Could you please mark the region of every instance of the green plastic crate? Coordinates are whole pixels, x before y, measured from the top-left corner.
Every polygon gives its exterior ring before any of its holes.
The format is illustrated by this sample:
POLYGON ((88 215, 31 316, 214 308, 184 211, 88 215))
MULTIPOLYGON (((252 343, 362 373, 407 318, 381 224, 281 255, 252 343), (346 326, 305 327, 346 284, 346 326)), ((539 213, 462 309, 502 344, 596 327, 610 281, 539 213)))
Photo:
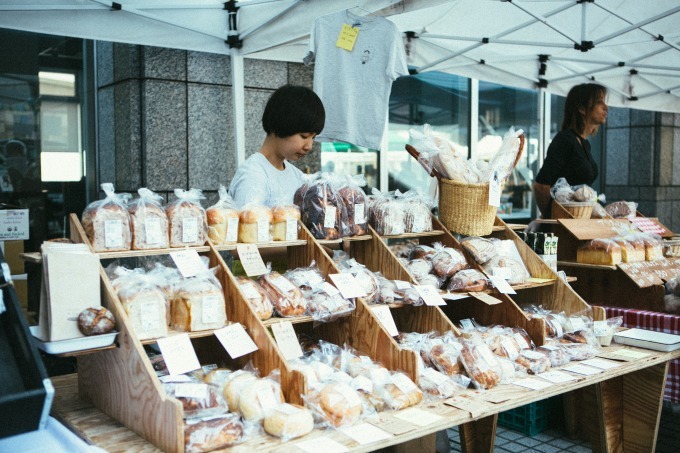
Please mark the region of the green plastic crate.
POLYGON ((514 409, 499 413, 498 420, 498 424, 502 426, 522 433, 529 436, 533 436, 543 431, 548 427, 549 413, 549 402, 547 399, 528 404, 514 409))

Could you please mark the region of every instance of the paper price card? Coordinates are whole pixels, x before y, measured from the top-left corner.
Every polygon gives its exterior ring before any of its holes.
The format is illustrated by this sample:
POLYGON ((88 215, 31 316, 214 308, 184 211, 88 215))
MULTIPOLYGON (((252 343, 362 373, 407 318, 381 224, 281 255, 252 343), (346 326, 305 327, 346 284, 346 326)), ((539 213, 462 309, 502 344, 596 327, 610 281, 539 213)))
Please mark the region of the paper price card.
POLYGON ((301 347, 298 341, 296 333, 292 325, 289 321, 284 321, 282 322, 273 324, 271 328, 278 345, 285 359, 288 360, 301 357, 303 354, 301 347))
POLYGON ((563 368, 564 371, 568 371, 574 373, 588 376, 598 374, 604 371, 601 369, 579 364, 574 364, 563 368))
POLYGON ((374 421, 372 419, 367 422, 377 426, 381 429, 390 433, 391 434, 397 436, 414 430, 417 428, 412 424, 404 421, 387 415, 381 415, 379 419, 374 421))
POLYGON ((249 277, 262 275, 268 272, 256 245, 252 244, 237 244, 236 249, 237 247, 238 256, 244 270, 249 277))
POLYGON ((303 451, 310 453, 317 453, 321 452, 326 453, 342 453, 348 451, 347 447, 325 436, 321 436, 298 442, 292 445, 303 451))
POLYGON ((636 359, 640 359, 648 356, 651 354, 644 352, 636 351, 628 349, 622 349, 612 352, 613 355, 619 356, 625 358, 629 358, 634 360, 636 359))
POLYGON ((523 379, 519 379, 512 382, 512 384, 523 387, 533 390, 542 390, 546 388, 551 387, 553 384, 544 380, 540 380, 535 378, 525 378, 523 379))
POLYGON ((329 276, 344 298, 348 299, 365 296, 366 292, 362 287, 362 285, 358 284, 355 277, 351 273, 347 272, 346 273, 334 274, 329 274, 329 276))
POLYGON ((336 46, 340 48, 351 52, 352 51, 358 36, 360 28, 356 27, 353 27, 347 24, 343 24, 340 34, 336 43, 336 46))
POLYGON ((29 209, 17 209, 15 210, 0 210, 0 240, 29 240, 29 209))
POLYGON ((500 292, 504 294, 516 294, 516 292, 510 285, 506 279, 497 277, 495 276, 490 277, 490 278, 495 288, 500 292))
POLYGON ((616 368, 622 364, 615 362, 598 358, 593 358, 591 359, 585 360, 581 362, 582 364, 605 370, 616 368))
POLYGON ((192 277, 207 270, 196 250, 186 249, 175 252, 171 252, 170 255, 183 277, 187 278, 192 277))
POLYGON ((383 440, 390 439, 392 435, 369 423, 361 423, 354 426, 343 428, 340 431, 361 445, 369 444, 383 440))
POLYGON ((443 299, 448 300, 457 300, 464 299, 470 297, 468 293, 452 293, 448 292, 441 295, 443 299))
POLYGON ((446 304, 439 292, 434 286, 428 285, 415 285, 414 287, 421 297, 426 305, 435 306, 441 306, 446 304))
POLYGON ((428 411, 423 410, 415 408, 410 408, 399 411, 394 417, 407 421, 421 427, 427 426, 441 421, 443 417, 428 411))
POLYGON ((538 374, 537 376, 555 384, 559 383, 563 383, 578 380, 573 376, 568 374, 557 370, 551 370, 546 372, 538 374))
POLYGON ((170 374, 174 375, 186 373, 200 368, 200 364, 197 357, 188 334, 185 333, 163 338, 158 338, 157 343, 170 374))
POLYGON ((399 333, 389 307, 385 305, 380 305, 371 307, 373 312, 383 326, 391 336, 397 336, 399 333))
POLYGON ((492 206, 499 207, 501 198, 501 184, 499 180, 497 171, 493 171, 490 177, 489 182, 489 205, 492 206))
POLYGON ((412 288, 412 284, 410 282, 401 280, 394 280, 394 282, 397 288, 398 289, 402 290, 403 289, 408 289, 412 288))
MULTIPOLYGON (((473 417, 477 417, 486 411, 490 411, 491 407, 486 403, 479 400, 474 401, 470 399, 463 397, 454 397, 446 400, 443 402, 447 405, 467 412, 473 417)), ((508 399, 506 398, 504 401, 508 399)))
POLYGON ((488 294, 484 293, 469 293, 469 295, 479 300, 488 305, 494 305, 502 303, 502 301, 488 294))
POLYGON ((235 359, 242 356, 257 350, 258 348, 241 324, 236 323, 214 331, 215 335, 231 357, 235 359))

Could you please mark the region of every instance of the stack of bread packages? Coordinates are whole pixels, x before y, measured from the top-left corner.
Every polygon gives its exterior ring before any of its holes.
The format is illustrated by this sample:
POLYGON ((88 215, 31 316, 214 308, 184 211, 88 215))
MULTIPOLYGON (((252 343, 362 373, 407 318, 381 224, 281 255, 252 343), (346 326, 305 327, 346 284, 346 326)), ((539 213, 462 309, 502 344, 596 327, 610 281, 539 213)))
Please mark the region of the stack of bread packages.
POLYGON ((607 215, 618 219, 627 219, 629 220, 637 216, 637 210, 638 204, 634 202, 621 201, 617 201, 608 204, 604 208, 607 215))
POLYGON ((309 266, 293 269, 285 272, 284 276, 298 288, 307 302, 307 310, 314 320, 320 322, 332 322, 339 318, 347 316, 353 312, 355 308, 355 303, 353 299, 345 299, 336 287, 326 281, 322 273, 314 261, 309 266))
POLYGON ((208 229, 208 237, 214 245, 222 245, 235 244, 238 239, 239 213, 235 203, 228 193, 227 188, 221 184, 218 190, 219 200, 212 206, 206 209, 206 213, 208 229))
POLYGON ((132 242, 131 238, 130 219, 126 202, 131 198, 130 194, 116 194, 112 183, 103 183, 100 187, 105 194, 105 198, 91 203, 86 206, 82 215, 82 225, 89 240, 95 252, 101 252, 130 250, 132 242))
POLYGON ((596 324, 593 320, 590 310, 567 315, 563 312, 558 312, 544 308, 540 306, 531 305, 523 308, 530 317, 544 319, 546 328, 546 343, 535 350, 547 354, 551 360, 553 366, 558 366, 573 361, 584 360, 594 357, 600 349, 600 344, 595 331, 596 324))
POLYGON ((591 240, 578 248, 576 258, 579 263, 602 265, 617 265, 621 263, 632 263, 644 261, 654 261, 664 258, 663 251, 663 247, 661 237, 651 233, 645 233, 622 228, 619 236, 608 238, 599 238, 591 240))
POLYGON ((227 323, 224 292, 213 271, 207 268, 195 276, 186 278, 175 268, 156 263, 149 270, 139 268, 131 270, 117 265, 108 266, 106 271, 119 298, 125 309, 133 329, 140 340, 164 337, 168 335, 168 327, 187 332, 222 328, 227 323))
POLYGON ((182 189, 175 189, 174 193, 177 199, 166 206, 166 213, 169 222, 170 240, 170 247, 179 247, 200 246, 204 245, 208 236, 208 229, 206 213, 205 209, 201 206, 201 200, 205 198, 200 189, 193 188, 186 191, 182 189))
POLYGON ((503 278, 511 285, 518 285, 526 282, 531 276, 524 263, 513 241, 511 240, 502 240, 495 238, 486 238, 472 236, 461 239, 461 245, 483 269, 485 274, 494 278, 503 278))
POLYGON ((349 218, 347 208, 339 191, 339 178, 333 175, 325 174, 316 179, 306 182, 298 189, 294 197, 295 204, 299 207, 302 214, 302 221, 316 239, 332 240, 353 235, 353 230, 349 218))
POLYGON ((162 204, 163 197, 146 188, 138 189, 139 198, 132 200, 129 204, 128 210, 130 215, 132 235, 132 250, 138 250, 168 248, 169 244, 169 225, 165 210, 162 204))
POLYGON ((374 361, 369 357, 347 347, 342 348, 330 343, 319 341, 310 347, 305 357, 289 362, 292 369, 300 371, 305 377, 308 385, 308 394, 304 396, 306 405, 314 415, 316 426, 320 428, 340 428, 352 425, 364 418, 385 410, 400 410, 418 404, 423 398, 422 392, 412 380, 404 373, 391 371, 374 361))
POLYGON ((244 297, 259 319, 264 320, 271 318, 274 313, 274 307, 267 293, 256 280, 243 276, 237 276, 236 279, 239 289, 244 297))

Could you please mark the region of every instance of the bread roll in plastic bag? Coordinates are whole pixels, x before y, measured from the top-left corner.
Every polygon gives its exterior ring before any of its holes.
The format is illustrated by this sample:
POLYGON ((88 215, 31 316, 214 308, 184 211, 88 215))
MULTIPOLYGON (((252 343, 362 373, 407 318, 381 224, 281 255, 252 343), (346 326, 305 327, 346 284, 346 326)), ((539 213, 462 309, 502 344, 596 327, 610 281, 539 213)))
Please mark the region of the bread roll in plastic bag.
POLYGON ((216 245, 236 244, 238 237, 239 210, 224 185, 220 185, 218 190, 219 200, 213 205, 206 209, 207 222, 208 228, 208 238, 216 245))
POLYGON ((177 199, 166 206, 166 213, 169 219, 170 239, 170 247, 202 246, 206 241, 208 233, 207 219, 205 210, 202 206, 200 200, 205 198, 200 189, 193 188, 187 191, 180 189, 175 189, 174 193, 177 199))
POLYGON ((100 187, 105 194, 105 198, 91 203, 84 209, 82 216, 82 225, 88 238, 92 245, 95 252, 130 250, 132 241, 129 215, 127 205, 131 194, 115 194, 113 183, 103 183, 100 187))
POLYGON ((132 235, 132 250, 138 250, 164 248, 168 248, 169 244, 169 225, 167 216, 162 205, 163 197, 146 188, 138 189, 139 198, 130 202, 128 210, 130 215, 132 235))

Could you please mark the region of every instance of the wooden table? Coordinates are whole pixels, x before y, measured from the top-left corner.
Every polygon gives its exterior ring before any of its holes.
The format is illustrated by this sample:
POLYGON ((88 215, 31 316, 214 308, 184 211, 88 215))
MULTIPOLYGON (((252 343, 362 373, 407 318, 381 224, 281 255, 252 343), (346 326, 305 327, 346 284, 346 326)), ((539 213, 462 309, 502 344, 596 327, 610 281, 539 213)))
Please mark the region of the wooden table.
MULTIPOLYGON (((401 421, 401 429, 411 427, 408 431, 384 440, 361 445, 340 431, 318 430, 301 439, 285 443, 269 436, 259 436, 235 447, 229 451, 291 451, 291 444, 319 437, 330 438, 352 451, 370 451, 392 446, 393 451, 434 451, 434 433, 450 427, 460 425, 461 443, 465 452, 493 452, 498 413, 560 394, 569 393, 568 401, 578 407, 579 420, 566 420, 569 427, 589 436, 594 452, 651 452, 655 447, 669 360, 680 358, 680 350, 666 353, 616 345, 609 348, 603 348, 601 356, 611 358, 614 350, 626 350, 647 353, 645 357, 629 361, 616 361, 621 365, 589 377, 574 374, 577 380, 536 391, 506 383, 484 392, 467 389, 460 395, 476 402, 474 417, 470 412, 447 405, 442 400, 421 403, 415 409, 438 416, 426 426, 419 426, 402 421, 389 413, 381 413, 374 424, 387 430, 385 423, 401 421)), ((51 378, 56 391, 52 411, 53 415, 87 441, 111 452, 156 452, 160 450, 79 397, 76 374, 51 378)))

